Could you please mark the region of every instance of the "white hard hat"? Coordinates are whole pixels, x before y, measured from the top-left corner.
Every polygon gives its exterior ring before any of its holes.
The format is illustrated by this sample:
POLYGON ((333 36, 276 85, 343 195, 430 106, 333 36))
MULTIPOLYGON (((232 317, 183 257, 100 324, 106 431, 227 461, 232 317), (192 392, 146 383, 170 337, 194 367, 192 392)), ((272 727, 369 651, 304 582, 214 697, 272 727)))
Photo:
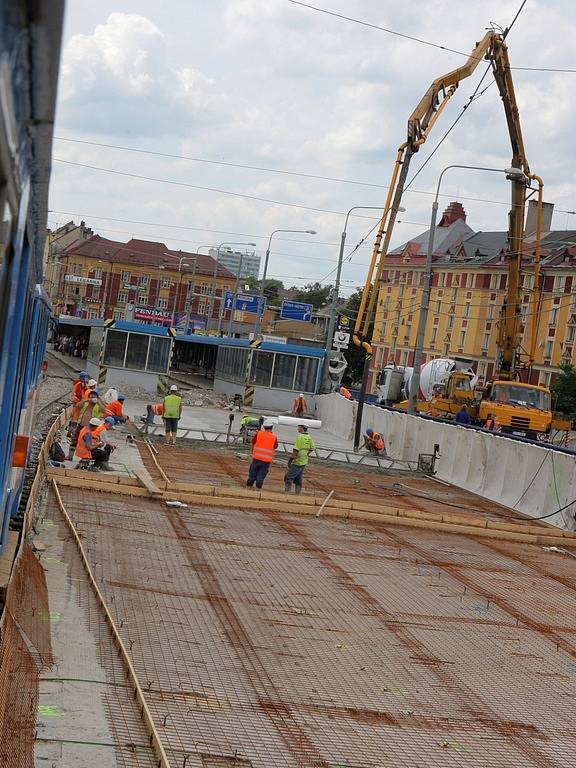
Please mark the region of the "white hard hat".
POLYGON ((92 426, 99 426, 103 423, 102 422, 99 418, 92 418, 91 420, 90 418, 89 425, 92 426))
POLYGON ((266 428, 270 428, 274 426, 274 422, 272 420, 268 419, 266 419, 263 423, 263 427, 266 428))
POLYGON ((302 398, 304 397, 303 393, 301 393, 300 392, 299 397, 302 398))
POLYGON ((89 379, 88 384, 88 386, 93 387, 97 385, 97 381, 93 379, 89 379))
POLYGON ((171 385, 170 390, 171 391, 178 391, 178 389, 177 385, 171 385))

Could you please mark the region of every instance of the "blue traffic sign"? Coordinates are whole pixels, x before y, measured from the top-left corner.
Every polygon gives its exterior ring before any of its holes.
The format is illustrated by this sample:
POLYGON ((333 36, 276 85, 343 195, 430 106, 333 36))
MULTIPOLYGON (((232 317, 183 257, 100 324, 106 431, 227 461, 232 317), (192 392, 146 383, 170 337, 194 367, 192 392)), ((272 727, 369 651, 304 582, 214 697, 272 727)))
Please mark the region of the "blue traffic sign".
POLYGON ((312 322, 313 304, 284 300, 282 303, 280 314, 280 319, 291 320, 296 320, 312 322))
MULTIPOLYGON (((231 310, 234 304, 234 310, 243 312, 256 313, 258 310, 259 297, 256 295, 241 293, 236 294, 236 300, 234 301, 234 293, 227 291, 224 297, 224 310, 231 310)), ((264 296, 263 307, 262 312, 266 307, 266 299, 264 296)))

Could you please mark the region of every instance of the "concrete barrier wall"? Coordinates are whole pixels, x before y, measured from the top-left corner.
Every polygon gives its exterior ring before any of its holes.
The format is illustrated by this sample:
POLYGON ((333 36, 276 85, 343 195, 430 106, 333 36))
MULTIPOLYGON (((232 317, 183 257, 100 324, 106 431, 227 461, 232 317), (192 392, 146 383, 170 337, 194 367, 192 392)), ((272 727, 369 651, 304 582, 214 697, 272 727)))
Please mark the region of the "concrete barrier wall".
MULTIPOLYGON (((435 443, 440 446, 440 457, 437 463, 437 477, 469 491, 504 505, 532 517, 546 515, 576 499, 576 457, 489 433, 446 424, 383 409, 365 404, 362 423, 362 432, 369 426, 381 433, 385 441, 387 454, 392 458, 417 462, 419 453, 433 453, 435 443)), ((318 416, 328 431, 345 439, 352 439, 357 405, 334 393, 317 397, 318 416)), ((576 530, 575 518, 576 504, 547 519, 550 523, 569 530, 576 530)))

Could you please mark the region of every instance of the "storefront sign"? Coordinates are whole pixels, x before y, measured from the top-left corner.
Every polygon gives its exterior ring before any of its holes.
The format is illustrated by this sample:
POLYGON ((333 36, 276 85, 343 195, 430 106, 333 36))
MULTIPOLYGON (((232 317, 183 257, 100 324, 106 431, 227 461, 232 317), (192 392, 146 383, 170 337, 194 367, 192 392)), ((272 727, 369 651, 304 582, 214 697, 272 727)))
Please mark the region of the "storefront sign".
POLYGON ((169 311, 151 308, 139 307, 134 310, 134 318, 139 319, 150 320, 158 322, 162 324, 171 323, 172 315, 169 311))
POLYGON ((89 278, 70 274, 66 274, 64 277, 65 282, 85 285, 100 286, 102 285, 102 280, 95 278, 89 278))

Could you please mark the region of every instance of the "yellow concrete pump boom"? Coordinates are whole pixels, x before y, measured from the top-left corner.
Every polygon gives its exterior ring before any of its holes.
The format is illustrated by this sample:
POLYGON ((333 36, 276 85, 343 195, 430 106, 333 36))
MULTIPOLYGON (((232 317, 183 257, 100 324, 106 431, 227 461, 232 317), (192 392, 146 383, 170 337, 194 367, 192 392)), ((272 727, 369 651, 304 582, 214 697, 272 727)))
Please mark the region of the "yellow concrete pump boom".
POLYGON ((519 339, 520 323, 519 296, 526 190, 531 178, 541 181, 538 177, 532 177, 527 163, 506 45, 503 34, 490 30, 476 46, 464 65, 434 80, 408 120, 407 140, 398 148, 390 185, 379 225, 353 334, 353 343, 364 348, 368 356, 372 354, 369 332, 375 309, 381 275, 401 200, 412 156, 425 142, 431 130, 461 81, 471 75, 484 58, 490 62, 504 107, 512 149, 512 167, 520 169, 524 173, 509 176, 512 184, 512 204, 509 216, 508 243, 509 270, 508 274, 507 297, 502 308, 499 325, 495 376, 504 379, 514 377, 516 351, 519 339))

